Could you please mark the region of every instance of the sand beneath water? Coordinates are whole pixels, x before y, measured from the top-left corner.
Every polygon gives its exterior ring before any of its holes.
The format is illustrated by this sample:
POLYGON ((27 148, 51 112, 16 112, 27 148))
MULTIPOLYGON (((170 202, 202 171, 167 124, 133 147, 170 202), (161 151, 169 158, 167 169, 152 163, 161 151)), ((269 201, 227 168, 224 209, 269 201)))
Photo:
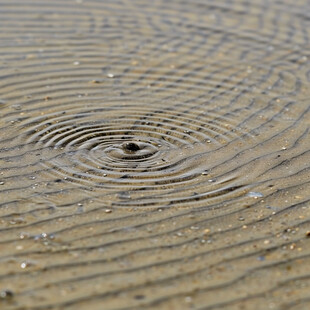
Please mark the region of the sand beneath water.
POLYGON ((0 310, 126 310, 151 309, 310 310, 310 51, 310 2, 305 0, 254 1, 104 0, 0 0, 0 306, 0 310))

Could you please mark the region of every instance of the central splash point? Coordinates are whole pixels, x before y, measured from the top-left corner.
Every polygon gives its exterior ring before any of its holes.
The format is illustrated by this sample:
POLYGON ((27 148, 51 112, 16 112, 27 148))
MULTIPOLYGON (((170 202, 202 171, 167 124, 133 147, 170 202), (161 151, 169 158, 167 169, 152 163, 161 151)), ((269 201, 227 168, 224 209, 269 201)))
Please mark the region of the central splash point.
POLYGON ((131 161, 136 161, 145 160, 153 156, 158 152, 158 146, 150 141, 146 142, 140 141, 126 141, 125 143, 123 140, 121 144, 116 142, 105 148, 105 154, 110 158, 114 160, 131 161))
POLYGON ((127 143, 123 143, 122 146, 123 149, 128 152, 132 152, 131 153, 139 151, 141 149, 139 145, 137 143, 133 142, 125 142, 127 143))

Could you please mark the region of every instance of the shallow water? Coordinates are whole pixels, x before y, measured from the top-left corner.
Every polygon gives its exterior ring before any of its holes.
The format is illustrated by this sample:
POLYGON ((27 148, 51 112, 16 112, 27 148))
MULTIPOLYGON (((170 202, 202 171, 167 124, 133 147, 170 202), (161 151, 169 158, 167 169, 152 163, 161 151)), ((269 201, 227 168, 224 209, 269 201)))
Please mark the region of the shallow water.
POLYGON ((260 1, 201 1, 173 1, 25 0, 0 0, 0 263, 0 309, 256 309, 310 309, 310 261, 310 88, 310 2, 306 0, 260 1))

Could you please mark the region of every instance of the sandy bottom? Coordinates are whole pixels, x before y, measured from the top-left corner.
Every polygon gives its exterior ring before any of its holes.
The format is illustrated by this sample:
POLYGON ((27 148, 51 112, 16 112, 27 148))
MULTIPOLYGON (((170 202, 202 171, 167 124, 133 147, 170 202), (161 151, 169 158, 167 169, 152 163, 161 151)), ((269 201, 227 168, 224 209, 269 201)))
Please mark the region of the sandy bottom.
POLYGON ((0 310, 142 310, 147 309, 310 310, 310 42, 309 0, 254 1, 104 0, 0 0, 0 310))

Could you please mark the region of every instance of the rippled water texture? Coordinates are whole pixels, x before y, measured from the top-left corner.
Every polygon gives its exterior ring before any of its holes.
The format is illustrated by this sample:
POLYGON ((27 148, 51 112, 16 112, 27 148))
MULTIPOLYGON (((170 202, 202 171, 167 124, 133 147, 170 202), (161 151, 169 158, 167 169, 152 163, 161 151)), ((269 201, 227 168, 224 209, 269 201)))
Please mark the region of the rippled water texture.
POLYGON ((306 0, 259 1, 163 0, 101 0, 0 0, 0 310, 90 309, 94 310, 157 309, 253 309, 306 310, 310 308, 310 133, 310 2, 306 0))

